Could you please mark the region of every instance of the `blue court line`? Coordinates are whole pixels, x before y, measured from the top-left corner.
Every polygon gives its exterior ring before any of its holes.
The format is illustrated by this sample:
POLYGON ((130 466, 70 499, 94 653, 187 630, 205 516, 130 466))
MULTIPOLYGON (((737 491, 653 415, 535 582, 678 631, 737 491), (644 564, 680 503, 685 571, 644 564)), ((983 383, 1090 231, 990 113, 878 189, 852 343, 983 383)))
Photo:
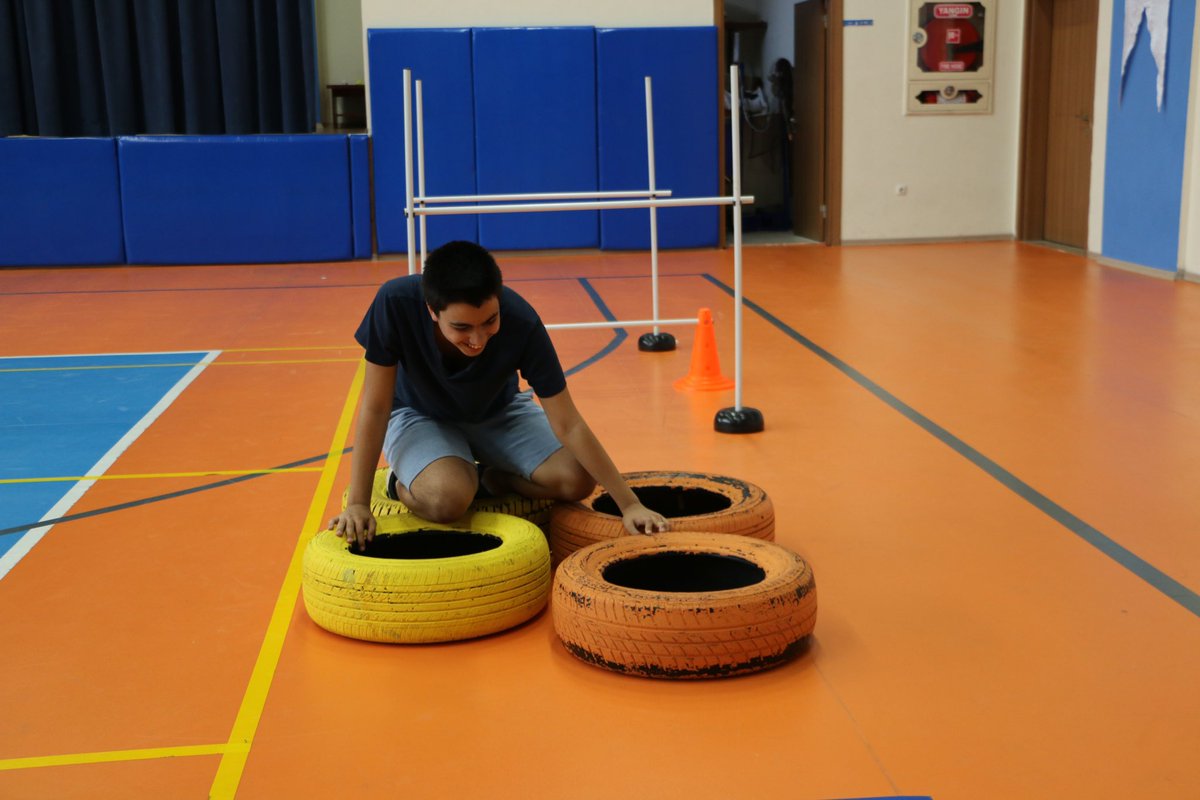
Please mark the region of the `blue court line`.
MULTIPOLYGON (((606 346, 592 356, 563 373, 568 377, 595 363, 612 352, 627 338, 628 334, 624 328, 615 328, 613 337, 606 346)), ((616 318, 587 278, 579 278, 577 279, 605 319, 614 322, 616 318)))
MULTIPOLYGON (((743 303, 768 322, 843 373, 881 400, 987 473, 1009 489, 1111 559, 1195 615, 1200 617, 1200 595, 1154 566, 1053 501, 947 430, 913 409, 847 363, 813 342, 743 295, 743 303)), ((710 274, 703 274, 704 278, 733 297, 733 289, 710 274)))

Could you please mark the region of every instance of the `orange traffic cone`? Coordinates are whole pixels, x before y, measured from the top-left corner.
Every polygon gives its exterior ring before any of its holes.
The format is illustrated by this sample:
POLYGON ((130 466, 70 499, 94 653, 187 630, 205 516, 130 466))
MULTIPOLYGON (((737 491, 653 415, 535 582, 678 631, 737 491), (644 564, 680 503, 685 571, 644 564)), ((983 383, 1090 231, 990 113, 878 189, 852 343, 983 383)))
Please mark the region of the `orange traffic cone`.
POLYGON ((676 380, 673 385, 676 389, 686 391, 712 391, 734 388, 735 382, 721 374, 712 314, 708 308, 700 308, 698 315, 698 323, 689 372, 686 377, 676 380))

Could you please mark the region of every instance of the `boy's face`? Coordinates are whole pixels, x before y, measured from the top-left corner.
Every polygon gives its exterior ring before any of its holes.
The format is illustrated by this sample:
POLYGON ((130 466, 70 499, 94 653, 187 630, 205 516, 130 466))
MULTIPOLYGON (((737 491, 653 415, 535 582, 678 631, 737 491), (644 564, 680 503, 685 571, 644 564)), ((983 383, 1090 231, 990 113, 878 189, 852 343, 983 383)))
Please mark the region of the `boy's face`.
POLYGON ((438 314, 429 307, 429 312, 441 336, 465 355, 473 357, 481 354, 489 339, 498 332, 500 325, 498 298, 493 296, 477 307, 461 302, 450 304, 438 314))

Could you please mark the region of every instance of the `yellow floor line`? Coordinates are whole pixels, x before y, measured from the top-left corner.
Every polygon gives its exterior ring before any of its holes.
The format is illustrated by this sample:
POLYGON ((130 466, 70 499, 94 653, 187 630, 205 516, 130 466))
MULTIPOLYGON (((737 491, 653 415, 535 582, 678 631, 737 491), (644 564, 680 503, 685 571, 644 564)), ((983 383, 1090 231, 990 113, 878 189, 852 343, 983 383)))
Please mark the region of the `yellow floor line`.
POLYGON ((222 755, 239 746, 224 743, 217 744, 145 749, 137 749, 101 752, 67 754, 50 756, 0 759, 0 771, 75 765, 209 755, 222 755))
POLYGON ((285 468, 235 470, 214 470, 187 472, 131 474, 114 474, 71 476, 58 476, 31 478, 8 478, 0 479, 0 485, 10 484, 92 481, 107 480, 183 478, 200 477, 253 475, 266 474, 321 472, 323 467, 291 467, 285 468))
MULTIPOLYGON (((194 367, 195 363, 155 363, 147 364, 94 365, 29 368, 0 368, 0 373, 18 373, 35 372, 101 370, 182 367, 194 367)), ((350 363, 360 361, 360 358, 296 359, 241 361, 214 361, 208 366, 238 366, 261 365, 304 364, 329 363, 350 363)))
POLYGON ((315 492, 280 591, 242 702, 210 791, 210 800, 231 800, 236 794, 279 660, 300 588, 302 558, 307 543, 323 526, 324 514, 361 391, 365 372, 364 364, 360 362, 348 394, 315 492))

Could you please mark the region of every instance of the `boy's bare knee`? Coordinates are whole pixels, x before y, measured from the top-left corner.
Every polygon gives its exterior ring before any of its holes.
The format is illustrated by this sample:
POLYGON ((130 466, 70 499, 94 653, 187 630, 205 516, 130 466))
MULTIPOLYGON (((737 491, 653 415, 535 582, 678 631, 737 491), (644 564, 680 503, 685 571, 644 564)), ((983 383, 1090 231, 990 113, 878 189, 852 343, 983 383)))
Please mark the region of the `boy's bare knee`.
POLYGON ((566 501, 579 501, 589 496, 595 488, 597 482, 586 471, 580 469, 572 471, 562 477, 558 490, 560 499, 566 501))
MULTIPOLYGON (((475 476, 474 465, 452 457, 446 457, 432 463, 415 479, 408 495, 411 500, 411 510, 418 516, 431 522, 444 524, 458 520, 466 513, 475 493, 475 476)), ((400 499, 408 501, 403 494, 400 499)))
POLYGON ((464 499, 446 495, 436 495, 425 500, 416 511, 420 512, 420 516, 431 522, 443 524, 452 522, 462 517, 466 512, 470 503, 470 498, 464 499))
POLYGON ((572 457, 564 449, 557 452, 532 474, 530 481, 555 500, 572 502, 584 499, 591 494, 596 485, 595 479, 572 457))

